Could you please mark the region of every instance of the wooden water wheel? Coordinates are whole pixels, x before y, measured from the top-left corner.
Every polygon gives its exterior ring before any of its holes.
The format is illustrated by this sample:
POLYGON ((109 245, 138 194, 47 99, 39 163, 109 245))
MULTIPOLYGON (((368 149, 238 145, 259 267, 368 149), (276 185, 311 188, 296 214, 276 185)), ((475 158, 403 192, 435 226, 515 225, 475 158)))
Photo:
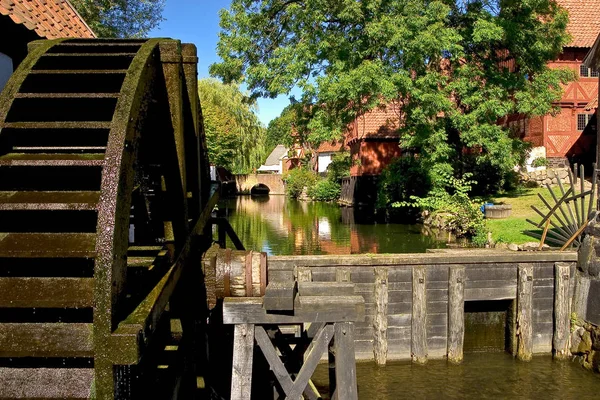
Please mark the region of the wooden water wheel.
POLYGON ((211 196, 197 85, 195 47, 172 40, 80 40, 34 41, 26 58, 9 81, 0 98, 0 398, 147 398, 170 398, 178 393, 188 399, 196 384, 192 356, 196 316, 190 310, 199 282, 193 278, 193 264, 200 265, 199 254, 210 242, 200 236, 217 196, 211 196))
POLYGON ((550 197, 548 201, 542 194, 537 194, 547 208, 545 213, 532 204, 531 208, 543 219, 537 223, 528 219, 527 222, 544 231, 540 233, 526 230, 526 234, 540 240, 540 248, 546 241, 554 246, 559 246, 563 250, 572 245, 578 247, 582 242, 585 228, 594 217, 595 206, 594 202, 597 192, 597 183, 596 164, 593 165, 593 175, 590 189, 585 189, 585 172, 582 164, 579 168, 579 180, 577 174, 577 163, 574 167, 575 175, 570 169, 568 173, 569 183, 565 188, 560 179, 557 179, 558 187, 560 191, 558 197, 550 186, 546 185, 550 197))

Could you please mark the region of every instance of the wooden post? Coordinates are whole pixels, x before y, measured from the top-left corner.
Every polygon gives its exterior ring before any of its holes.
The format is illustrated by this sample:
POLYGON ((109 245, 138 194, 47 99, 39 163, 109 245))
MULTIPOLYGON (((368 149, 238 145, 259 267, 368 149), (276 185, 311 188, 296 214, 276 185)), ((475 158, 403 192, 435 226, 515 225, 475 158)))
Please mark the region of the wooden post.
POLYGON ((517 304, 517 335, 518 339, 517 350, 517 359, 524 361, 531 361, 533 349, 532 332, 532 308, 533 286, 533 266, 530 264, 519 264, 518 269, 517 304))
POLYGON ((462 362, 463 358, 464 330, 464 296, 465 266, 452 266, 449 270, 449 279, 448 326, 448 360, 454 363, 458 363, 462 362))
POLYGON ((575 272, 575 282, 573 298, 572 303, 572 312, 576 313, 578 319, 585 319, 587 315, 587 311, 588 299, 591 282, 590 277, 586 274, 579 272, 575 272))
POLYGON ((428 353, 427 344, 426 316, 427 312, 426 299, 426 268, 422 266, 413 267, 412 274, 412 289, 413 293, 412 316, 411 357, 413 362, 423 364, 427 362, 428 353))
POLYGON ((388 322, 387 318, 388 312, 388 268, 384 267, 376 267, 374 271, 375 275, 375 285, 374 289, 375 293, 375 312, 373 324, 374 330, 374 336, 373 349, 375 361, 379 365, 385 365, 387 360, 388 347, 387 336, 388 322))
POLYGON ((295 272, 296 277, 298 282, 311 282, 312 280, 312 270, 308 267, 296 267, 295 272))
POLYGON ((570 265, 565 263, 555 263, 555 282, 554 305, 554 319, 553 352, 555 359, 567 359, 569 354, 568 346, 568 342, 570 331, 570 298, 569 294, 570 284, 570 265))
POLYGON ((347 268, 336 268, 336 282, 351 282, 351 273, 349 269, 347 268))
POLYGON ((254 324, 235 324, 234 337, 233 360, 232 370, 231 393, 231 400, 251 400, 251 394, 252 367, 253 359, 254 331, 254 324))
POLYGON ((357 400, 358 396, 356 374, 356 367, 354 345, 354 323, 350 322, 345 322, 341 323, 337 322, 334 327, 335 351, 336 356, 335 367, 335 373, 336 385, 335 398, 339 400, 357 400))

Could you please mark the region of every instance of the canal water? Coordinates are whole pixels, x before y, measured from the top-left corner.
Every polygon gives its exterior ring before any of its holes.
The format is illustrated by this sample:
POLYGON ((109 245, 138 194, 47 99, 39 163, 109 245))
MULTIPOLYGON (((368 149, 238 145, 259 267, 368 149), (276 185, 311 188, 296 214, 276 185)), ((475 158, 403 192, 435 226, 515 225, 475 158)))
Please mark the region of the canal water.
MULTIPOLYGON (((469 316, 466 321, 465 358, 461 365, 451 365, 443 360, 430 360, 426 366, 413 365, 409 362, 392 362, 383 368, 371 363, 357 363, 359 399, 369 400, 408 399, 600 399, 600 376, 585 370, 576 362, 554 362, 551 356, 537 356, 527 363, 518 361, 506 352, 506 307, 497 310, 488 308, 484 311, 466 309, 469 316)), ((271 255, 389 253, 424 252, 429 248, 445 248, 449 240, 447 234, 436 234, 419 225, 375 223, 368 213, 350 208, 341 208, 334 204, 293 201, 283 196, 271 196, 259 197, 242 196, 222 201, 218 208, 225 214, 247 249, 264 251, 271 255)), ((325 399, 328 399, 328 364, 320 364, 312 379, 325 399)))
POLYGON ((297 201, 280 196, 241 196, 225 200, 219 203, 219 208, 226 216, 247 249, 265 252, 269 255, 353 254, 368 253, 413 253, 424 252, 429 248, 444 248, 449 238, 447 233, 436 233, 420 225, 395 223, 374 223, 372 213, 357 209, 344 207, 329 203, 297 201))
MULTIPOLYGON (((520 362, 507 353, 471 353, 465 355, 464 363, 452 366, 445 361, 429 361, 425 366, 415 365, 408 362, 390 363, 384 367, 378 367, 372 363, 357 363, 357 375, 359 399, 371 400, 422 399, 527 399, 541 400, 562 399, 600 399, 600 375, 584 370, 577 362, 565 361, 561 362, 552 360, 551 356, 535 356, 531 362, 520 362)), ((313 381, 325 400, 328 399, 328 365, 319 365, 313 376, 313 381)))

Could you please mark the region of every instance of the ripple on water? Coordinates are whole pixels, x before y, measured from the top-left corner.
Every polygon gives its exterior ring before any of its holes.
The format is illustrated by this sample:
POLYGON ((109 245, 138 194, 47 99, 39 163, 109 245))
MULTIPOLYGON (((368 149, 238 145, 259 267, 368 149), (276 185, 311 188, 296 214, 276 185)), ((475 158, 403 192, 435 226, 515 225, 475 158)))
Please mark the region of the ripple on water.
MULTIPOLYGON (((465 362, 460 365, 451 365, 443 361, 431 361, 425 366, 412 365, 408 362, 389 363, 386 367, 378 367, 371 363, 358 363, 357 368, 359 398, 367 400, 426 399, 534 399, 538 400, 557 399, 593 399, 600 398, 600 376, 585 370, 576 362, 553 361, 550 356, 535 357, 528 363, 518 361, 506 353, 474 353, 465 355, 465 362)), ((327 365, 319 365, 312 380, 321 392, 325 392, 328 384, 327 365)))

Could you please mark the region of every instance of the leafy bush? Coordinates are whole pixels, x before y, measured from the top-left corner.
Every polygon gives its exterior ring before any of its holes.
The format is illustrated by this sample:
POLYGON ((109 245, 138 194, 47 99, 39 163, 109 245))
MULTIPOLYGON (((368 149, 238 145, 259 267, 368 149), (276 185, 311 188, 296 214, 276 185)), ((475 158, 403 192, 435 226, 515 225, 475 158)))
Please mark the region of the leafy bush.
POLYGON ((302 194, 306 187, 307 193, 311 191, 317 180, 317 177, 314 173, 307 169, 300 168, 296 168, 289 171, 284 178, 284 180, 286 183, 286 189, 287 195, 293 198, 299 198, 302 194))
POLYGON ((333 182, 340 184, 343 178, 350 176, 350 171, 352 160, 349 152, 343 152, 333 155, 332 161, 329 165, 327 169, 327 179, 333 182))
POLYGON ((532 160, 531 166, 535 168, 540 167, 546 166, 547 167, 549 165, 548 160, 544 157, 539 157, 532 160))
POLYGON ((314 200, 319 201, 334 201, 338 199, 341 193, 341 186, 337 183, 328 179, 321 179, 308 191, 308 195, 314 200))
POLYGON ((430 211, 433 214, 445 214, 446 218, 446 229, 453 231, 458 236, 466 236, 474 238, 474 244, 481 245, 487 241, 487 229, 483 214, 480 210, 480 205, 473 201, 469 196, 472 186, 475 182, 470 179, 472 175, 467 173, 463 178, 456 178, 449 174, 444 175, 445 187, 434 189, 427 196, 423 197, 411 196, 411 201, 398 202, 393 204, 394 207, 410 206, 430 211))
POLYGON ((392 162, 389 166, 384 169, 378 180, 377 208, 385 208, 395 203, 400 203, 409 202, 414 197, 425 197, 431 188, 431 184, 427 170, 422 164, 421 160, 417 158, 407 157, 400 157, 392 162))

